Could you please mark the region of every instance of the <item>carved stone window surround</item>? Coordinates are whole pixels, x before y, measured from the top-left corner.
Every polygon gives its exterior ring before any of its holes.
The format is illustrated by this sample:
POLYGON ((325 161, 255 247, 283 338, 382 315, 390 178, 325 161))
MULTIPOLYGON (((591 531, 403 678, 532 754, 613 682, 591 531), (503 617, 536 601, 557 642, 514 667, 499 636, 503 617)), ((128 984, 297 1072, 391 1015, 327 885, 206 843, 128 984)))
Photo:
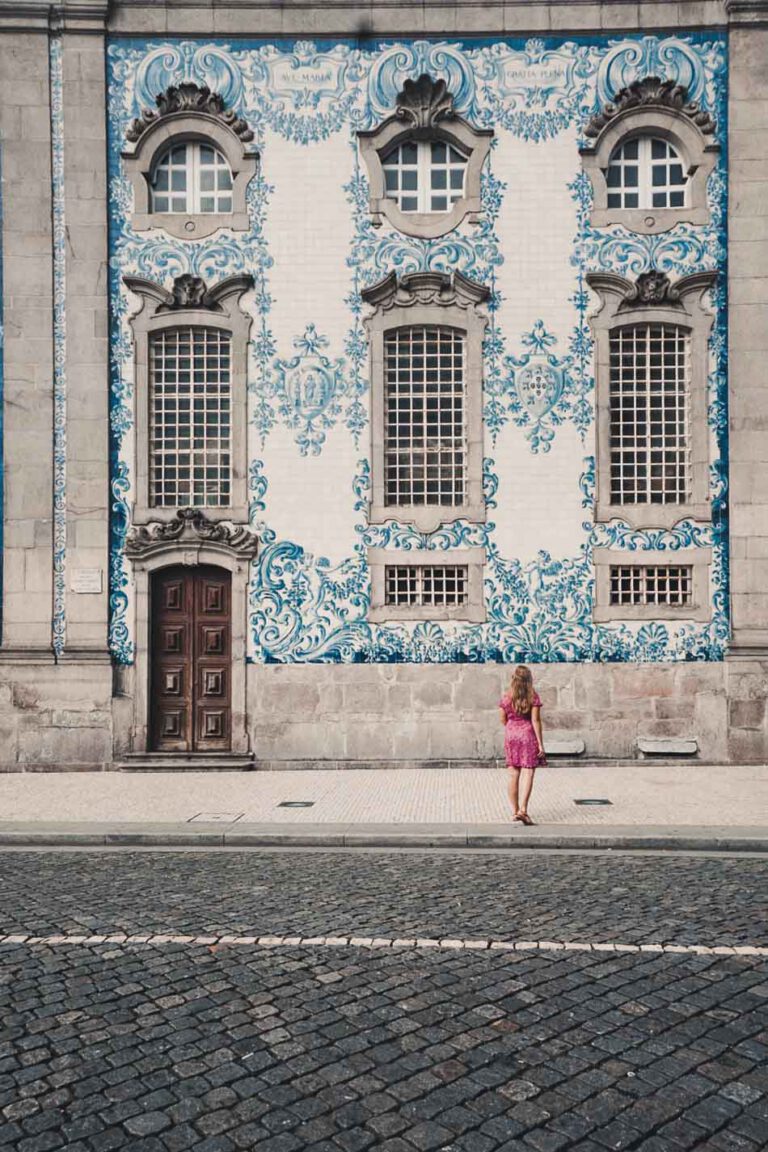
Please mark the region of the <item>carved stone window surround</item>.
POLYGON ((124 751, 143 752, 148 750, 150 714, 149 695, 151 660, 151 576, 162 568, 178 565, 211 565, 231 572, 232 620, 231 652, 232 753, 250 752, 246 703, 246 664, 248 613, 248 588, 251 561, 257 553, 258 539, 253 533, 243 527, 215 522, 200 510, 186 509, 176 514, 173 522, 159 521, 130 529, 125 549, 132 562, 136 609, 136 654, 128 689, 133 698, 130 728, 130 747, 124 751))
POLYGON ((252 318, 241 310, 239 303, 242 297, 254 284, 251 275, 240 275, 227 278, 208 291, 200 278, 187 276, 176 278, 173 293, 153 282, 140 277, 124 276, 126 287, 143 301, 140 310, 131 317, 134 340, 136 467, 135 497, 132 518, 133 524, 146 524, 151 521, 170 522, 176 515, 176 507, 152 507, 149 501, 150 409, 149 344, 151 335, 162 330, 183 327, 219 328, 231 335, 231 505, 201 509, 210 520, 230 520, 246 524, 248 517, 247 477, 247 346, 252 318))
POLYGON ((703 547, 687 549, 634 551, 608 548, 596 548, 592 554, 595 568, 595 593, 593 615, 594 622, 665 620, 709 621, 711 614, 710 574, 712 557, 710 548, 703 547), (634 567, 657 566, 688 566, 692 567, 693 587, 692 603, 688 605, 618 605, 610 603, 610 571, 613 566, 634 567))
POLYGON ((595 142, 581 150, 582 162, 592 184, 594 197, 590 220, 595 227, 603 227, 616 223, 624 225, 628 230, 646 234, 663 233, 682 221, 697 225, 709 223, 710 213, 707 197, 707 180, 716 163, 719 146, 713 138, 715 125, 709 116, 687 100, 685 90, 655 77, 648 77, 621 91, 610 105, 591 120, 585 131, 595 142), (618 145, 640 136, 652 136, 668 141, 679 153, 689 178, 686 206, 670 208, 608 208, 606 174, 611 157, 618 145))
POLYGON ((397 230, 407 235, 434 239, 453 230, 466 218, 475 223, 481 210, 480 177, 494 133, 488 129, 477 129, 453 111, 453 98, 447 91, 445 82, 424 74, 415 81, 407 80, 398 98, 396 111, 375 129, 358 133, 362 158, 368 173, 370 189, 370 209, 373 225, 380 226, 383 216, 397 230), (404 213, 393 199, 387 196, 382 162, 385 155, 398 144, 408 141, 441 141, 454 146, 467 157, 464 194, 447 212, 404 213))
POLYGON ((479 623, 486 619, 484 584, 485 548, 470 548, 465 549, 435 550, 420 549, 398 550, 382 548, 369 548, 367 554, 371 577, 371 605, 368 619, 375 624, 389 621, 452 620, 479 623), (390 565, 444 566, 466 566, 468 570, 467 604, 453 606, 391 605, 385 604, 385 570, 390 565))
POLYGON ((369 522, 374 523, 396 520, 414 524, 419 531, 432 532, 442 524, 461 518, 482 523, 486 515, 482 481, 483 436, 482 397, 482 344, 487 321, 480 308, 490 295, 488 289, 458 273, 419 272, 399 277, 394 273, 362 293, 363 300, 375 310, 365 321, 370 347, 372 476, 369 522), (430 505, 390 505, 385 503, 384 487, 385 391, 385 367, 384 336, 389 330, 420 325, 450 326, 463 331, 465 338, 465 402, 467 446, 466 477, 466 502, 460 506, 430 505))
POLYGON ((710 437, 707 417, 708 339, 714 316, 705 308, 704 297, 716 281, 716 272, 694 273, 673 283, 663 274, 652 271, 640 276, 634 284, 614 273, 589 273, 586 280, 600 298, 600 308, 589 317, 595 341, 596 424, 597 449, 595 522, 606 522, 619 517, 635 528, 670 527, 683 518, 711 521, 711 500, 709 486, 710 437), (647 504, 612 503, 610 484, 611 469, 610 420, 610 336, 612 330, 633 325, 654 323, 680 326, 689 330, 691 367, 690 392, 691 500, 685 503, 647 504))
POLYGON ((225 109, 220 97, 194 85, 186 84, 169 90, 157 98, 160 111, 145 111, 129 130, 127 142, 122 154, 124 171, 134 188, 134 210, 130 221, 136 233, 158 228, 182 239, 202 239, 225 227, 238 231, 248 230, 250 223, 246 200, 246 189, 257 169, 259 154, 253 144, 253 133, 244 122, 225 109), (224 156, 232 174, 232 212, 195 214, 157 212, 152 209, 150 182, 155 163, 169 146, 192 140, 213 144, 224 156))

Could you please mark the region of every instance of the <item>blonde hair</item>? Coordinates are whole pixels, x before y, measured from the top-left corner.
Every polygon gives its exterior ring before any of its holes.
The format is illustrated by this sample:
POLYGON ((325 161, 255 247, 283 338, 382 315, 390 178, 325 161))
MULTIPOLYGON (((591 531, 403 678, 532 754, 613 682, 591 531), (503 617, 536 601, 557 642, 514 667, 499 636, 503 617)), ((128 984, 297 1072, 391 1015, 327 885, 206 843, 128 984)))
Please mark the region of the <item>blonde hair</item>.
POLYGON ((535 695, 533 687, 532 674, 527 666, 521 665, 516 668, 511 679, 508 691, 509 698, 513 708, 520 715, 525 715, 531 712, 535 695))

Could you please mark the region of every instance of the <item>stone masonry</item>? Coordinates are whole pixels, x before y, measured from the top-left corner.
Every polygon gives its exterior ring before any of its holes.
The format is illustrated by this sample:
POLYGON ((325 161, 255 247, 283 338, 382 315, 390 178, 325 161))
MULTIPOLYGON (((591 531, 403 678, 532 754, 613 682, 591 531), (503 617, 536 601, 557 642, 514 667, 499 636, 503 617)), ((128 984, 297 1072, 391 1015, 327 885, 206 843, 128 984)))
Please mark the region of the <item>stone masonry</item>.
MULTIPOLYGON (((637 739, 695 739, 704 762, 768 761, 768 391, 764 373, 768 334, 768 0, 567 3, 563 0, 474 4, 438 0, 422 4, 263 4, 255 0, 223 0, 203 8, 191 0, 60 0, 0 0, 0 156, 2 176, 2 417, 3 423, 2 642, 0 646, 0 771, 112 768, 131 743, 132 711, 126 704, 107 649, 109 538, 108 286, 106 44, 114 36, 445 37, 624 31, 729 30, 729 292, 731 645, 724 663, 538 665, 535 671, 552 740, 584 739, 586 758, 637 757, 637 739), (50 36, 60 37, 63 88, 66 318, 63 364, 66 372, 66 641, 58 651, 53 641, 56 589, 54 410, 54 221, 50 36), (74 587, 85 573, 100 572, 100 586, 82 595, 74 587)), ((290 763, 310 759, 337 765, 357 761, 489 760, 498 744, 496 704, 510 670, 498 665, 349 664, 247 665, 247 729, 255 760, 290 763)))

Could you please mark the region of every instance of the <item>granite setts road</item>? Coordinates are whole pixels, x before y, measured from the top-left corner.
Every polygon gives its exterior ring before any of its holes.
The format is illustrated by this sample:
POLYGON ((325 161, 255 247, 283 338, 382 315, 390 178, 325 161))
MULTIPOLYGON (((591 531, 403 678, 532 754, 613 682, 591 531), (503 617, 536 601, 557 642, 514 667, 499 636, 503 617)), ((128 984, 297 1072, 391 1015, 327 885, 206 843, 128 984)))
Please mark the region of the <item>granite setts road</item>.
POLYGON ((67 1148, 80 1152, 260 1149, 264 1152, 351 1152, 371 1148, 387 1152, 640 1149, 649 1152, 702 1148, 723 1152, 752 1152, 768 1144, 768 971, 762 956, 677 953, 283 944, 249 947, 221 942, 226 935, 530 941, 764 947, 768 861, 748 858, 521 853, 485 854, 353 852, 147 853, 13 853, 0 855, 3 887, 0 934, 81 936, 142 934, 211 936, 212 944, 112 942, 93 944, 0 943, 0 1146, 30 1152, 67 1148))

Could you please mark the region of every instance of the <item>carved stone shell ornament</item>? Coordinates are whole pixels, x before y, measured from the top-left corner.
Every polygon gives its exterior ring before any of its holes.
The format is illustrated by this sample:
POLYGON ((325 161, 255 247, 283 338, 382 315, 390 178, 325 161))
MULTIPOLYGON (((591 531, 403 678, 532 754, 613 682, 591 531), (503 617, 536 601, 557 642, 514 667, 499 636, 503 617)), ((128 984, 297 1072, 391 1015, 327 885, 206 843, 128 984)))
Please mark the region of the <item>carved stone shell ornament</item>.
POLYGON ((422 73, 417 80, 406 79, 402 90, 397 96, 395 113, 398 118, 410 121, 414 128, 429 128, 443 120, 450 120, 456 118, 453 103, 454 98, 448 90, 444 79, 433 79, 428 73, 422 73))

